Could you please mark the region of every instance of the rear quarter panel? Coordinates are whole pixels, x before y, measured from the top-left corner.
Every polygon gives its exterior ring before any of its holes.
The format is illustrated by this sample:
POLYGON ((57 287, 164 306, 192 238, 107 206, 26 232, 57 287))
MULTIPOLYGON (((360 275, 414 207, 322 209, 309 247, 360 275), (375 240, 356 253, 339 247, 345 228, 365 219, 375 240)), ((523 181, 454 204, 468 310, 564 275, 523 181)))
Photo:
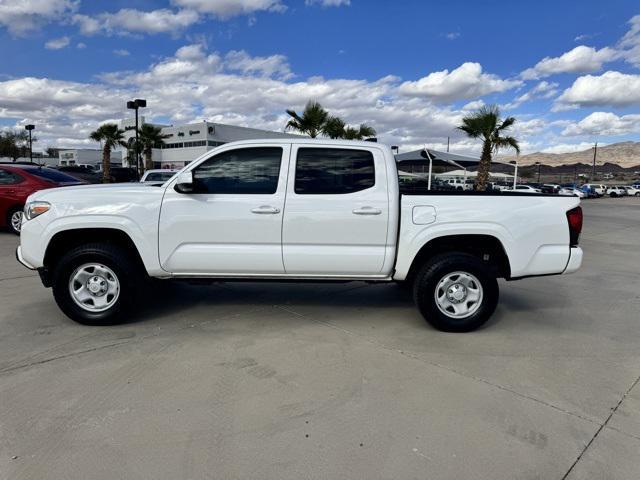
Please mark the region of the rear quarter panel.
POLYGON ((500 241, 509 259, 512 278, 533 275, 561 273, 565 268, 570 257, 569 234, 566 212, 580 203, 578 197, 566 197, 535 195, 521 196, 504 194, 494 195, 402 195, 401 200, 401 211, 399 245, 394 279, 401 280, 405 278, 415 257, 423 246, 435 238, 452 235, 491 235, 500 241), (429 206, 435 208, 435 221, 426 225, 416 225, 413 219, 414 207, 429 206))

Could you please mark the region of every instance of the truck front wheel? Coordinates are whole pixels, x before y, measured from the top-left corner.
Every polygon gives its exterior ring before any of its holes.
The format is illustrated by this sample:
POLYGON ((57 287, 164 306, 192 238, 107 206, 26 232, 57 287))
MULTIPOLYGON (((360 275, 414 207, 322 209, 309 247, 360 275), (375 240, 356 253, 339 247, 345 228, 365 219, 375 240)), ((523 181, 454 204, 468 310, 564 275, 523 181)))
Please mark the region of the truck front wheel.
POLYGON ((53 273, 53 295, 58 305, 67 316, 76 322, 89 325, 106 325, 118 323, 126 320, 138 296, 143 279, 137 263, 127 251, 116 245, 104 243, 93 243, 79 246, 66 253, 55 266, 53 273))
POLYGON ((476 329, 485 323, 494 312, 498 302, 499 290, 495 275, 486 263, 473 255, 462 253, 449 253, 435 256, 423 266, 417 275, 414 284, 414 299, 422 315, 431 325, 440 330, 450 332, 468 332, 476 329))

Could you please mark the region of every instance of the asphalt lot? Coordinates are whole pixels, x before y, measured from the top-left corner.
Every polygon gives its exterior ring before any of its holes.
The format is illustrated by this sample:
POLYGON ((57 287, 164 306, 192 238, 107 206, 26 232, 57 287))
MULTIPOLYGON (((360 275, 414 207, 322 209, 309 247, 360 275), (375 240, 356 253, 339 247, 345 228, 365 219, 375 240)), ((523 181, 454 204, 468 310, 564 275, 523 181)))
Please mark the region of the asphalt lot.
POLYGON ((584 267, 578 274, 501 283, 501 302, 493 319, 484 329, 466 335, 435 332, 419 315, 408 295, 395 285, 232 284, 221 286, 177 286, 152 300, 147 314, 126 325, 104 328, 79 326, 62 315, 36 275, 15 263, 16 236, 0 232, 0 479, 340 479, 640 479, 640 198, 585 200, 584 267))

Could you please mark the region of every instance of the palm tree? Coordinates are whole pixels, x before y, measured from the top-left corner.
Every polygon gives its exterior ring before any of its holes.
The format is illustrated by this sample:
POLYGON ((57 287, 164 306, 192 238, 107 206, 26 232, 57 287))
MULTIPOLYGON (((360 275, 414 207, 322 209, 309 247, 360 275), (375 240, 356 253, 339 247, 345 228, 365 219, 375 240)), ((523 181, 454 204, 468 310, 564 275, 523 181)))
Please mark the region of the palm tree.
POLYGON ((367 125, 363 123, 358 128, 350 127, 345 127, 343 138, 349 140, 362 140, 368 138, 374 137, 376 135, 376 131, 374 128, 367 125))
POLYGON ((309 101, 306 105, 302 115, 300 115, 293 110, 287 108, 286 112, 291 118, 288 122, 285 128, 287 130, 291 129, 296 130, 313 138, 316 138, 322 131, 329 117, 328 113, 317 101, 309 101))
POLYGON ((110 157, 112 149, 118 146, 122 146, 126 147, 126 143, 124 140, 124 131, 118 128, 117 124, 107 123, 102 125, 95 131, 90 134, 90 139, 102 143, 103 147, 103 158, 102 162, 103 172, 103 183, 110 183, 110 157))
POLYGON ((332 139, 344 138, 345 128, 346 126, 344 121, 340 117, 330 116, 322 127, 322 134, 332 139))
POLYGON ((170 135, 162 134, 162 128, 149 124, 143 124, 139 131, 139 139, 142 150, 145 157, 144 169, 148 170, 153 168, 152 149, 165 145, 164 139, 170 137, 170 135))
POLYGON ((493 154, 498 152, 499 149, 506 148, 513 148, 518 155, 520 151, 518 142, 514 137, 501 135, 512 126, 517 120, 513 117, 508 117, 502 121, 500 114, 499 108, 495 105, 481 107, 475 112, 462 118, 462 124, 457 128, 463 131, 471 138, 480 138, 483 142, 482 154, 478 167, 478 171, 476 183, 476 189, 483 191, 486 189, 493 154))

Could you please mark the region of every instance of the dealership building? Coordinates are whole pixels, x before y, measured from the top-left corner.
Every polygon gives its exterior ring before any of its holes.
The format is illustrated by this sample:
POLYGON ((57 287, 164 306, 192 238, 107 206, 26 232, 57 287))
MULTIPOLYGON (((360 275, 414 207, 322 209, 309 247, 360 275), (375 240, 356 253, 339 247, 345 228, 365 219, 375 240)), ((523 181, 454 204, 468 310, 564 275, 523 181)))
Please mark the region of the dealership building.
MULTIPOLYGON (((162 147, 153 149, 153 160, 156 168, 180 168, 212 149, 226 143, 243 140, 270 138, 301 138, 297 135, 266 130, 235 126, 204 121, 202 122, 176 126, 154 124, 162 129, 162 133, 167 136, 162 147)), ((124 130, 127 141, 131 143, 135 137, 135 122, 132 118, 120 121, 120 128, 124 130)), ((144 116, 139 122, 144 124, 144 116)))
MULTIPOLYGON (((152 157, 156 168, 180 168, 212 149, 226 143, 243 140, 270 138, 299 138, 301 136, 279 132, 223 124, 204 121, 179 126, 154 124, 162 129, 162 133, 167 136, 162 147, 153 149, 152 157)), ((99 165, 102 161, 102 149, 61 149, 57 161, 57 165, 99 165)), ((132 145, 135 138, 135 121, 131 119, 126 119, 119 122, 119 127, 125 131, 125 141, 132 145)), ((123 149, 113 151, 111 155, 112 165, 129 166, 127 152, 123 149)), ((140 126, 144 123, 144 117, 140 117, 140 126)))

